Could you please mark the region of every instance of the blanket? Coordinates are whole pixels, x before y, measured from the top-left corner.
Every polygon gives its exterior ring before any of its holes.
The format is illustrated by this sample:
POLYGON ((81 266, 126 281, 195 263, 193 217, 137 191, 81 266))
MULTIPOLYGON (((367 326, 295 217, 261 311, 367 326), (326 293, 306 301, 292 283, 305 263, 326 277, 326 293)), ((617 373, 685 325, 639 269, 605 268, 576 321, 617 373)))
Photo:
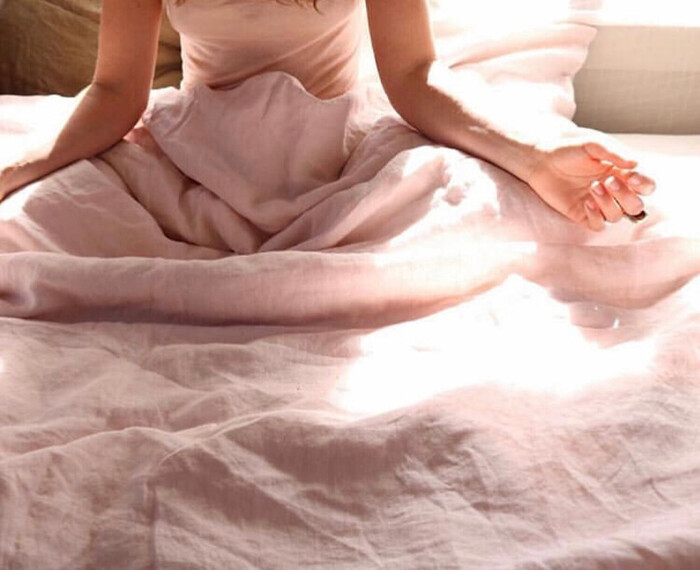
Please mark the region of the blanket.
MULTIPOLYGON (((647 201, 648 220, 636 225, 624 220, 597 234, 571 223, 543 203, 527 185, 484 160, 434 144, 410 128, 366 85, 330 102, 314 99, 292 77, 276 72, 253 78, 231 92, 155 90, 143 123, 112 150, 78 162, 15 193, 0 208, 0 568, 476 568, 488 570, 694 568, 700 565, 700 233, 691 207, 700 145, 689 151, 674 138, 622 136, 657 182, 657 193, 647 201)), ((66 99, 4 97, 0 99, 0 147, 14 153, 69 107, 66 99)))

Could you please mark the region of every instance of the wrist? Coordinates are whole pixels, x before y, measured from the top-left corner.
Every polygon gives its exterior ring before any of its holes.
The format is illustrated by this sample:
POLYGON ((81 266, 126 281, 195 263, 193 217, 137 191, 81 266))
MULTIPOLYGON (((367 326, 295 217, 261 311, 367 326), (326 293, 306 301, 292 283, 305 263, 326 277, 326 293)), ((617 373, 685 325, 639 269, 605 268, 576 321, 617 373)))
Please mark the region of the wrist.
POLYGON ((531 185, 546 172, 553 153, 559 148, 579 145, 583 140, 587 140, 585 130, 578 127, 572 122, 567 119, 554 118, 532 146, 532 150, 530 160, 527 164, 527 170, 524 181, 531 185))
POLYGON ((522 180, 526 183, 531 186, 544 169, 545 170, 547 166, 547 162, 549 155, 547 149, 537 145, 533 145, 528 158, 524 163, 522 180))
POLYGON ((533 143, 522 143, 517 156, 517 164, 508 170, 528 185, 531 181, 542 168, 546 162, 548 154, 546 150, 538 145, 533 143))
POLYGON ((519 118, 503 128, 499 134, 501 141, 498 164, 526 183, 531 185, 531 181, 546 167, 553 150, 561 146, 562 139, 574 136, 576 126, 570 121, 561 117, 538 114, 519 118))

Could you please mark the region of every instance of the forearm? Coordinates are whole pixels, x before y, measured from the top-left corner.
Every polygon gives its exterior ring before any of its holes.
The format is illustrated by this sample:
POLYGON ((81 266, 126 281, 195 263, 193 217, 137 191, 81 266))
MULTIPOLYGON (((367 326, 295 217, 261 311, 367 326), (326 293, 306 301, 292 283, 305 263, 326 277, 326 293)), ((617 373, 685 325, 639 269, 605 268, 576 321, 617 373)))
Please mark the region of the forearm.
POLYGON ((454 147, 487 160, 510 172, 526 182, 532 169, 541 158, 537 145, 536 135, 540 134, 542 125, 533 123, 532 117, 524 117, 516 113, 517 102, 504 101, 495 96, 494 89, 476 73, 461 72, 459 78, 442 64, 434 63, 411 74, 406 74, 394 85, 385 85, 392 104, 405 120, 427 136, 439 143, 454 147))
POLYGON ((124 95, 93 83, 75 98, 73 108, 67 109, 65 119, 54 121, 46 129, 31 135, 28 148, 24 150, 22 157, 3 169, 0 181, 0 197, 75 161, 92 156, 107 149, 117 143, 134 125, 142 112, 143 104, 132 103, 124 95))

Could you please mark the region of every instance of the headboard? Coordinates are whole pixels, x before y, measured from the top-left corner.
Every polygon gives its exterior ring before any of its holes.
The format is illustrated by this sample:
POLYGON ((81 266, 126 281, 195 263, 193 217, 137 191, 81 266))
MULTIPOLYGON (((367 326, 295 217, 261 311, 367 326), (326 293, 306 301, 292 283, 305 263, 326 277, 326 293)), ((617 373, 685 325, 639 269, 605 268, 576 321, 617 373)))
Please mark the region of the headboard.
POLYGON ((602 24, 598 26, 598 35, 591 46, 585 66, 577 75, 574 82, 577 110, 574 120, 579 124, 609 132, 676 134, 700 134, 700 26, 676 25, 636 25, 602 24))

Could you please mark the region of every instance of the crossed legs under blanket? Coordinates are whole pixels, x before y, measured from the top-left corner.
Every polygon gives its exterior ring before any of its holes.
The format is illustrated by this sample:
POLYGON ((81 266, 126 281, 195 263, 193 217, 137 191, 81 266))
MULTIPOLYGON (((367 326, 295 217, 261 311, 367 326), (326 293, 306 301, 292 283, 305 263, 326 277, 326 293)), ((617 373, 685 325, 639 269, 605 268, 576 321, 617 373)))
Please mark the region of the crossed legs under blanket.
MULTIPOLYGON (((640 157, 659 182, 644 225, 618 224, 599 235, 574 226, 546 207, 526 186, 488 163, 428 143, 360 90, 327 104, 315 101, 288 77, 270 74, 229 93, 166 91, 155 96, 144 128, 98 158, 79 162, 16 193, 0 209, 0 566, 16 568, 292 568, 655 568, 691 568, 700 563, 699 530, 700 345, 698 228, 687 205, 698 157, 650 153, 640 157)), ((0 136, 14 145, 64 105, 58 98, 24 99, 0 98, 0 136)))

